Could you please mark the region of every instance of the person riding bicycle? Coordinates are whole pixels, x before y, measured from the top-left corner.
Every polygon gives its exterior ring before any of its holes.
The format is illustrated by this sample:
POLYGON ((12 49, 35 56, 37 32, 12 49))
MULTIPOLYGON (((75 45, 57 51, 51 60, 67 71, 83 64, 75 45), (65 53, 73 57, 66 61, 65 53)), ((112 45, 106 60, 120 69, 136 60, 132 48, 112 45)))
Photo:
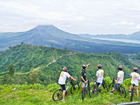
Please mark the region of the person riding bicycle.
POLYGON ((75 79, 71 76, 70 75, 67 71, 67 67, 63 67, 63 70, 60 74, 60 76, 58 80, 58 84, 62 87, 63 93, 63 100, 61 101, 65 101, 65 97, 66 89, 65 87, 66 79, 69 78, 75 81, 77 80, 75 79))
POLYGON ((82 92, 83 90, 83 89, 86 83, 87 83, 86 78, 86 68, 90 65, 88 64, 86 65, 82 65, 81 75, 82 87, 82 92))
POLYGON ((118 67, 119 72, 118 73, 118 77, 113 89, 111 89, 113 90, 109 92, 112 93, 113 93, 114 90, 117 89, 117 85, 119 84, 123 84, 124 74, 124 72, 122 70, 122 66, 120 64, 118 67))
POLYGON ((98 66, 98 71, 96 73, 96 80, 97 78, 96 83, 97 87, 101 85, 103 81, 104 71, 102 68, 102 65, 100 63, 98 66))
POLYGON ((131 92, 131 90, 134 83, 136 90, 138 100, 139 98, 139 94, 138 90, 139 82, 138 81, 140 80, 140 76, 137 72, 138 68, 136 67, 133 68, 134 73, 133 71, 130 75, 131 78, 132 76, 131 84, 129 92, 131 92))

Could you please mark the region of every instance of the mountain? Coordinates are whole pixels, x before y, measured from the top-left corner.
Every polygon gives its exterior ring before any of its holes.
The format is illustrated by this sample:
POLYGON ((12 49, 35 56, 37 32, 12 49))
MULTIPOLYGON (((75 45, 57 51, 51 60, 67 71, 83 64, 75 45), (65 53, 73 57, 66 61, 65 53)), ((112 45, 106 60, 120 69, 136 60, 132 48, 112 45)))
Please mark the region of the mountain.
POLYGON ((87 35, 85 38, 84 35, 73 34, 63 31, 52 25, 40 25, 28 31, 23 32, 19 32, 15 33, 16 32, 9 33, 11 32, 5 33, 0 33, 0 50, 2 51, 6 49, 8 49, 8 47, 23 43, 26 44, 32 45, 39 46, 53 47, 62 49, 66 48, 71 50, 83 52, 89 52, 100 53, 111 52, 130 53, 140 52, 140 48, 139 44, 135 44, 122 42, 118 41, 118 42, 103 40, 98 39, 90 38, 90 35, 87 35))
POLYGON ((52 47, 34 46, 24 44, 20 44, 12 47, 10 47, 10 49, 0 52, 0 62, 1 60, 0 67, 0 83, 6 83, 10 82, 6 79, 11 77, 10 76, 5 75, 8 71, 11 64, 15 65, 14 66, 14 70, 15 72, 11 82, 17 84, 24 84, 25 82, 29 83, 33 83, 32 82, 31 78, 35 77, 37 83, 45 84, 45 85, 56 82, 62 69, 64 66, 68 67, 68 71, 71 75, 77 77, 80 81, 80 77, 81 65, 90 63, 90 65, 87 69, 87 75, 95 75, 89 79, 94 80, 96 77, 97 66, 98 64, 102 64, 103 68, 105 71, 105 76, 108 76, 113 77, 113 74, 117 75, 118 70, 117 69, 118 65, 122 65, 125 73, 125 77, 127 77, 130 73, 132 69, 132 68, 136 66, 130 62, 124 57, 121 54, 117 53, 94 54, 75 52, 70 50, 64 49, 57 49, 52 47))
POLYGON ((129 39, 135 40, 139 40, 140 42, 140 31, 138 32, 134 32, 136 33, 131 34, 129 39))
POLYGON ((51 44, 58 45, 56 46, 62 45, 64 48, 64 45, 67 39, 74 39, 79 38, 78 36, 71 34, 70 34, 59 29, 51 25, 42 25, 38 26, 28 31, 19 33, 9 33, 5 33, 2 35, 0 36, 6 36, 6 34, 7 34, 8 37, 6 38, 1 38, 0 42, 1 48, 11 46, 18 44, 20 44, 22 42, 33 45, 52 46, 51 45, 51 44), (13 37, 8 36, 11 35, 13 35, 13 37), (17 34, 19 35, 16 35, 17 34))
POLYGON ((97 35, 93 35, 87 34, 89 35, 78 35, 82 37, 87 36, 94 39, 95 38, 101 38, 114 39, 120 39, 129 40, 133 40, 140 41, 140 31, 130 34, 127 35, 123 34, 103 34, 99 35, 101 34, 97 35))

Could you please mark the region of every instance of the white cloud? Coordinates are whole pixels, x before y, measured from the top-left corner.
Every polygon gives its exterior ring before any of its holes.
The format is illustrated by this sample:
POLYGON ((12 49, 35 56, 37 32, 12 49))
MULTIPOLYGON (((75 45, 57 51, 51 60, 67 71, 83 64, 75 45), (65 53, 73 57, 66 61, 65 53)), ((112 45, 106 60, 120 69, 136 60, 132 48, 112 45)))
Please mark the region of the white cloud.
POLYGON ((111 26, 115 26, 122 25, 134 25, 136 23, 132 22, 123 21, 116 23, 112 23, 111 26))
POLYGON ((131 28, 134 30, 140 30, 140 24, 138 24, 133 27, 131 28))
POLYGON ((139 30, 139 26, 140 22, 139 16, 140 18, 140 0, 66 0, 14 0, 0 0, 0 24, 2 24, 0 27, 0 31, 19 31, 26 30, 37 25, 44 24, 52 24, 56 26, 60 27, 65 30, 72 33, 87 33, 91 34, 110 33, 131 33, 139 30), (4 27, 7 26, 9 27, 4 27), (136 28, 131 28, 134 27, 136 28), (122 30, 123 27, 123 32, 122 30))

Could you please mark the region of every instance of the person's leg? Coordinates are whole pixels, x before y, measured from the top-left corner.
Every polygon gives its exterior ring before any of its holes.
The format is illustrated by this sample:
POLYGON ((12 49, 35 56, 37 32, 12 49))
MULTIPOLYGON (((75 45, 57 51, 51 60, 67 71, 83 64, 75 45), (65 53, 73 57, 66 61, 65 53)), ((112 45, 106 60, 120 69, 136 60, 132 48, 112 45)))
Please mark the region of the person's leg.
POLYGON ((117 84, 115 82, 114 88, 112 90, 113 92, 116 88, 117 90, 117 84))
POLYGON ((63 90, 63 101, 65 101, 65 96, 66 90, 63 90))
POLYGON ((132 84, 131 84, 129 92, 130 92, 132 88, 132 84))
POLYGON ((109 92, 112 93, 113 93, 114 90, 117 89, 117 84, 115 82, 114 89, 113 87, 112 91, 109 92))
POLYGON ((62 95, 63 97, 63 101, 65 101, 65 94, 66 92, 65 85, 61 85, 63 91, 62 95))
POLYGON ((138 86, 134 86, 136 87, 137 98, 139 98, 138 86))
POLYGON ((82 91, 83 93, 83 89, 85 85, 85 84, 86 83, 82 82, 82 91))

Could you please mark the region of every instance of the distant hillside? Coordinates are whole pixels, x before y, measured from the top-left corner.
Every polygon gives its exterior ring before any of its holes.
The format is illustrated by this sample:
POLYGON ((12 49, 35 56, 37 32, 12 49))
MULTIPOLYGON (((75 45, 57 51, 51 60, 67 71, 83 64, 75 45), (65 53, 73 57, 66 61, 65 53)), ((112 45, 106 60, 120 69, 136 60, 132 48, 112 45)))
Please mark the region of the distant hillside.
POLYGON ((103 34, 99 35, 101 34, 97 35, 92 35, 88 34, 78 35, 82 37, 88 36, 86 37, 90 38, 94 38, 92 39, 97 38, 102 38, 115 39, 120 39, 131 40, 135 40, 140 41, 140 31, 127 35, 123 34, 103 34))
POLYGON ((124 69, 125 75, 126 78, 130 73, 132 69, 135 65, 131 64, 128 60, 118 53, 95 54, 93 54, 75 52, 66 49, 62 50, 50 47, 51 48, 39 46, 32 46, 24 44, 20 44, 22 45, 17 45, 5 51, 0 52, 0 62, 1 60, 0 66, 1 78, 1 82, 2 84, 5 80, 5 83, 8 83, 8 81, 6 82, 6 76, 4 80, 2 78, 6 73, 10 64, 14 64, 14 68, 15 72, 14 76, 12 80, 11 79, 12 83, 18 83, 22 84, 26 82, 31 83, 31 78, 35 77, 36 82, 38 83, 45 84, 55 83, 56 82, 63 67, 66 66, 68 67, 68 72, 73 76, 80 78, 81 65, 85 64, 90 63, 90 65, 87 70, 87 75, 91 75, 92 74, 91 80, 95 79, 95 75, 97 70, 97 66, 98 64, 102 64, 105 71, 105 76, 108 76, 113 77, 118 72, 117 67, 118 65, 122 65, 124 69))
MULTIPOLYGON (((135 64, 140 66, 140 53, 136 53, 138 54, 132 54, 129 58, 130 61, 135 64)), ((139 67, 139 69, 140 69, 140 68, 139 67)))
POLYGON ((9 46, 15 46, 15 45, 23 43, 26 44, 38 46, 44 46, 49 47, 53 46, 53 47, 62 49, 65 48, 76 51, 84 52, 97 53, 113 52, 128 53, 133 53, 140 52, 140 44, 125 43, 123 42, 118 41, 118 42, 102 40, 97 39, 93 39, 87 36, 88 37, 83 37, 84 35, 81 36, 76 34, 73 34, 63 31, 52 25, 40 25, 28 31, 24 32, 10 33, 11 32, 5 33, 0 33, 0 51, 2 51, 6 49, 8 49, 9 46))

